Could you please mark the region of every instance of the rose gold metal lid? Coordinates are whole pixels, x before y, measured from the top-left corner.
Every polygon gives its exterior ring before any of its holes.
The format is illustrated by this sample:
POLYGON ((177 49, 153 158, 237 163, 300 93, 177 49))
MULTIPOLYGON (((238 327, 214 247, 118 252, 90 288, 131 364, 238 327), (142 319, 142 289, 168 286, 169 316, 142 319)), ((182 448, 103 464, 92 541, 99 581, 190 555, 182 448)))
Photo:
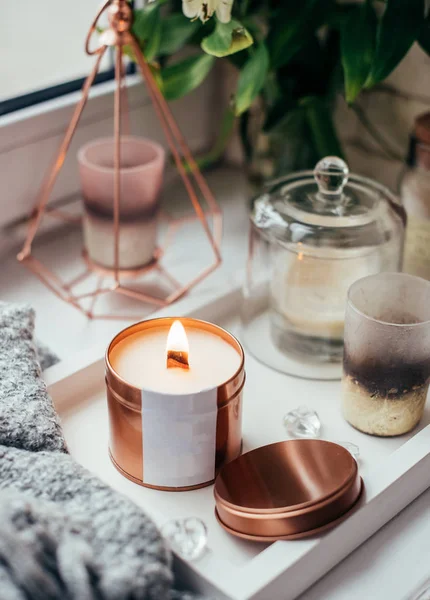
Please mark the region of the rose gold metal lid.
POLYGON ((292 539, 315 534, 331 526, 350 510, 359 498, 362 488, 356 461, 346 449, 336 444, 320 440, 289 440, 258 448, 239 457, 222 468, 215 482, 216 515, 221 525, 231 533, 249 539, 268 541, 279 539, 292 539))

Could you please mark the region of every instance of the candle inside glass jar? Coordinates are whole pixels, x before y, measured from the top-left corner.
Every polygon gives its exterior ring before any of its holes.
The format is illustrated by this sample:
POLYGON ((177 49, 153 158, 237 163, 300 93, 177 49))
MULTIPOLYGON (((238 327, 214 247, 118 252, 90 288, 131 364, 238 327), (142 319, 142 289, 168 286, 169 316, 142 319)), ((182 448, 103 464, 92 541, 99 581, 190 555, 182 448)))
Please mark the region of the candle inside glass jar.
POLYGON ((110 351, 110 362, 113 368, 120 377, 135 387, 170 394, 190 394, 216 387, 232 378, 239 369, 241 362, 241 357, 234 347, 218 335, 205 330, 193 327, 186 327, 186 333, 189 349, 188 358, 189 368, 168 368, 167 361, 168 355, 167 340, 169 332, 169 327, 160 327, 136 332, 118 342, 110 351))

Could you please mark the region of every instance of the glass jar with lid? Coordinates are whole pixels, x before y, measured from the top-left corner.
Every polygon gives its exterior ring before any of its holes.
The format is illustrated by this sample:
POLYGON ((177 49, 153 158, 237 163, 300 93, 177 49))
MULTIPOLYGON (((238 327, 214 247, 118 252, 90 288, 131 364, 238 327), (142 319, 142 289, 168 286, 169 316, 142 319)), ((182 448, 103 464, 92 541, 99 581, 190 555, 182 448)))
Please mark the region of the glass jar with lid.
POLYGON ((272 183, 254 199, 251 221, 249 254, 242 310, 243 339, 248 348, 259 360, 281 371, 299 376, 322 379, 334 379, 340 377, 340 363, 343 351, 343 329, 346 298, 349 286, 359 278, 382 271, 396 271, 400 269, 404 241, 405 213, 394 194, 375 181, 350 173, 347 164, 338 157, 326 157, 317 164, 314 171, 297 172, 272 183))

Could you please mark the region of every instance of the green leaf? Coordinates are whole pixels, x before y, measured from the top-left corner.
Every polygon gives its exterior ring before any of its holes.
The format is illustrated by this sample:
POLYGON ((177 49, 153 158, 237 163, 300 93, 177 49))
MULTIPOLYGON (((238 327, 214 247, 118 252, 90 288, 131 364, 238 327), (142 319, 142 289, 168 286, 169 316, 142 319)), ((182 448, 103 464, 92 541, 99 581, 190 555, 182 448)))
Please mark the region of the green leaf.
POLYGON ((291 97, 286 96, 279 99, 271 108, 268 112, 266 118, 263 128, 263 131, 268 132, 275 130, 283 125, 284 121, 288 118, 289 113, 297 107, 297 101, 291 97))
POLYGON ((281 7, 273 16, 273 28, 269 36, 268 41, 272 65, 277 68, 288 63, 306 41, 309 36, 315 29, 319 28, 328 17, 332 10, 332 0, 283 0, 281 7))
POLYGON ((150 3, 143 9, 134 11, 134 19, 132 31, 138 40, 139 44, 143 51, 145 58, 149 61, 153 60, 158 55, 161 38, 161 26, 160 7, 158 2, 150 3))
POLYGON ((319 156, 315 149, 311 133, 306 116, 306 110, 303 108, 296 108, 289 112, 279 131, 270 135, 274 145, 274 150, 277 156, 276 164, 275 177, 279 177, 294 171, 313 168, 318 161, 319 156))
POLYGON ((366 80, 371 68, 375 47, 377 24, 377 20, 376 15, 370 1, 366 0, 363 4, 356 6, 346 20, 341 30, 341 48, 342 64, 345 76, 345 93, 347 102, 352 103, 360 92, 366 80))
POLYGON ((365 87, 369 88, 386 78, 402 60, 418 36, 424 19, 424 0, 387 0, 385 11, 378 26, 375 53, 370 72, 365 83, 365 87))
POLYGON ((243 26, 239 21, 233 19, 228 23, 223 23, 217 21, 215 29, 210 35, 203 39, 201 46, 206 53, 217 57, 222 57, 236 53, 252 45, 253 39, 250 33, 243 26))
POLYGON ((311 132, 313 143, 319 158, 327 156, 335 156, 344 157, 342 149, 333 123, 332 112, 324 98, 315 96, 309 96, 301 99, 300 104, 305 110, 306 114, 306 119, 311 132))
POLYGON ((339 4, 335 4, 332 11, 327 15, 326 24, 331 28, 340 31, 349 17, 351 13, 356 10, 357 6, 357 2, 357 1, 339 4))
POLYGON ((189 93, 200 85, 208 75, 215 61, 214 57, 204 54, 193 56, 168 66, 161 70, 161 75, 163 82, 163 91, 166 99, 171 100, 177 99, 182 97, 189 93))
POLYGON ((161 21, 161 39, 158 53, 161 55, 170 55, 179 51, 188 41, 200 26, 198 22, 187 19, 182 13, 167 15, 161 21))
POLYGON ((261 43, 256 49, 249 60, 245 64, 240 73, 235 101, 235 115, 240 115, 249 108, 264 86, 269 68, 269 55, 265 44, 261 43))

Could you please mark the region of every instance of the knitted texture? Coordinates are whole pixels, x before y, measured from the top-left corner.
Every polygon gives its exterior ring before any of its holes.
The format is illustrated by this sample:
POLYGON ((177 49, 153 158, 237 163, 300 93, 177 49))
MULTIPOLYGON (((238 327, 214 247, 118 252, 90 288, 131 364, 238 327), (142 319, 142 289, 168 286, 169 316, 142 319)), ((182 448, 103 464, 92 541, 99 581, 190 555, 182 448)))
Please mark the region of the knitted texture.
POLYGON ((69 598, 68 589, 76 597, 86 600, 91 600, 94 596, 90 582, 96 580, 98 575, 90 542, 91 536, 91 528, 87 527, 80 529, 69 521, 68 517, 61 513, 54 504, 49 505, 25 498, 21 495, 8 492, 0 495, 0 521, 2 525, 0 540, 0 589, 2 598, 26 598, 50 600, 61 596, 69 598))
POLYGON ((33 340, 34 314, 29 307, 0 304, 0 600, 152 600, 191 600, 191 594, 172 590, 173 577, 170 553, 152 521, 133 503, 106 485, 74 461, 68 454, 58 419, 41 377, 36 350, 33 340))
POLYGON ((66 451, 66 447, 52 402, 47 393, 45 384, 40 376, 41 372, 33 339, 34 327, 34 311, 27 306, 0 304, 0 444, 33 451, 46 450, 66 451))
MULTIPOLYGON (((50 502, 54 503, 60 526, 63 522, 62 537, 69 538, 69 547, 75 557, 68 557, 69 577, 73 580, 91 581, 94 597, 109 600, 124 598, 159 600, 169 597, 172 580, 169 555, 155 526, 136 505, 111 489, 79 465, 68 455, 57 452, 29 452, 14 448, 0 447, 0 488, 24 493, 30 497, 49 502, 39 505, 38 513, 49 519, 51 513, 50 502), (85 560, 78 558, 82 551, 73 549, 77 542, 83 542, 85 560), (66 533, 71 528, 75 531, 72 540, 66 533)), ((43 535, 58 538, 58 534, 42 528, 43 535)), ((59 542, 59 547, 67 557, 67 551, 63 549, 64 543, 59 542)), ((82 596, 70 595, 77 600, 82 596)))
POLYGON ((51 351, 51 349, 41 342, 37 340, 36 347, 37 355, 41 370, 43 371, 48 368, 58 363, 59 359, 55 353, 51 351))

